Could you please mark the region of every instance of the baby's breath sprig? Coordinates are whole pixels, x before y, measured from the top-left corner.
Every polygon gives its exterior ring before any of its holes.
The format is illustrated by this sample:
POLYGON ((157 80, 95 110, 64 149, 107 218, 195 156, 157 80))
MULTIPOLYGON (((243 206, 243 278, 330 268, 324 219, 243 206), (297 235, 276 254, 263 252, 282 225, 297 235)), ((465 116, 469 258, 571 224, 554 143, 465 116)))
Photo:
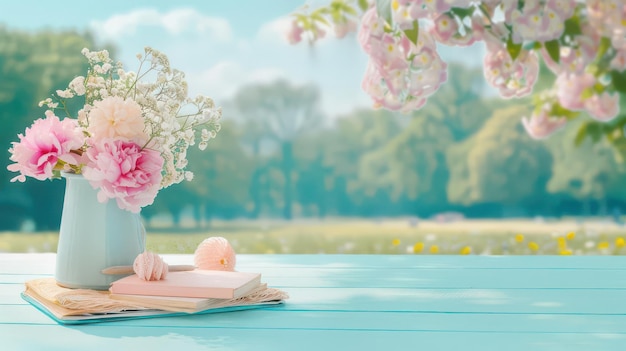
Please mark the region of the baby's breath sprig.
POLYGON ((82 50, 82 54, 86 57, 89 67, 85 76, 75 77, 65 90, 57 90, 55 95, 40 102, 40 106, 45 106, 52 110, 64 110, 68 117, 73 117, 67 107, 67 100, 80 96, 84 96, 84 105, 76 117, 86 133, 89 123, 89 115, 96 101, 115 96, 133 100, 140 105, 144 122, 144 132, 148 135, 148 140, 143 147, 159 151, 164 160, 161 187, 165 187, 193 177, 192 173, 185 170, 187 163, 186 155, 189 147, 196 144, 196 133, 200 133, 198 147, 202 150, 206 149, 208 141, 216 136, 220 129, 221 108, 216 107, 212 99, 205 96, 199 96, 192 99, 188 97, 188 86, 183 71, 171 68, 169 58, 159 51, 150 47, 146 47, 143 54, 138 54, 139 66, 136 72, 125 72, 122 64, 111 59, 107 50, 98 51, 82 50))

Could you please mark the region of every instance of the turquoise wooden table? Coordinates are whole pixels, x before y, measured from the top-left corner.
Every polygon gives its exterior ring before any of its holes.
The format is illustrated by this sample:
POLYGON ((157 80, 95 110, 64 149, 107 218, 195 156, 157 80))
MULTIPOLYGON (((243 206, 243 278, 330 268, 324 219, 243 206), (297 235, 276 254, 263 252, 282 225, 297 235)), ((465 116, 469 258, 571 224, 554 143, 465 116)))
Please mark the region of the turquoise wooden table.
MULTIPOLYGON (((0 254, 0 350, 341 350, 494 350, 501 351, 560 350, 575 351, 626 350, 626 257, 539 256, 535 257, 440 256, 298 255, 238 255, 238 270, 259 271, 269 285, 286 290, 291 297, 284 306, 266 309, 204 315, 121 321, 89 325, 61 326, 19 298, 24 281, 38 277, 51 276, 54 270, 54 254, 0 254)), ((170 264, 189 264, 193 257, 182 255, 163 255, 170 264)))

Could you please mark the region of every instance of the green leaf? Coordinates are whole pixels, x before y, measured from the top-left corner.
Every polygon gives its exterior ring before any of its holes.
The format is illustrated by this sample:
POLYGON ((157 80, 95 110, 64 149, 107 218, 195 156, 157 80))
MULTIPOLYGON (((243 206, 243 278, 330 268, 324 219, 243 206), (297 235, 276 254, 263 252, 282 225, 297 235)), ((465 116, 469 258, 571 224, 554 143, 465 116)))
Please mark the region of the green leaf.
POLYGON ((522 49, 528 51, 532 50, 536 50, 541 49, 542 45, 541 42, 536 42, 530 41, 522 44, 522 49))
POLYGON ((392 11, 391 4, 392 0, 376 0, 376 6, 378 17, 385 20, 387 24, 392 25, 392 11))
POLYGON ((544 43, 544 46, 552 60, 557 63, 559 63, 560 59, 560 45, 558 39, 548 41, 544 43))
POLYGON ((358 0, 358 5, 361 10, 362 11, 364 12, 368 10, 369 6, 368 0, 358 0))
POLYGON ((564 34, 572 36, 581 35, 582 31, 580 25, 580 21, 578 16, 573 16, 564 22, 564 34))
POLYGON ((575 118, 581 113, 578 111, 574 111, 567 109, 563 107, 558 103, 554 103, 550 111, 550 115, 555 116, 563 116, 570 120, 575 118))
POLYGON ((464 8, 454 7, 449 10, 453 13, 453 14, 461 18, 472 15, 473 11, 474 8, 472 7, 464 8))
POLYGON ((610 73, 611 77, 611 83, 615 90, 621 93, 626 93, 626 71, 624 72, 620 72, 616 70, 612 70, 610 73))
POLYGON ((356 15, 357 13, 355 9, 349 4, 344 0, 334 0, 329 6, 330 12, 338 12, 342 14, 347 13, 352 15, 356 15))
POLYGON ((512 40, 511 36, 510 35, 508 40, 506 44, 507 50, 510 56, 513 61, 517 59, 517 58, 521 52, 522 48, 522 44, 515 44, 512 40))
POLYGON ((419 36, 419 23, 416 19, 413 23, 412 29, 403 30, 405 34, 409 40, 417 45, 417 43, 419 36))
POLYGON ((329 26, 331 25, 329 23, 323 15, 322 13, 318 12, 313 12, 310 17, 313 22, 319 22, 329 26))
POLYGON ((610 39, 606 37, 602 37, 601 39, 596 58, 596 60, 600 60, 606 53, 611 46, 611 41, 610 39))
POLYGON ((587 135, 590 136, 593 141, 594 142, 598 142, 601 138, 603 134, 602 132, 602 128, 600 124, 595 122, 589 122, 586 129, 587 131, 587 135))
POLYGON ((320 7, 311 13, 311 17, 316 16, 318 16, 326 14, 330 12, 330 8, 328 7, 320 7))
POLYGON ((585 139, 587 135, 587 123, 585 123, 581 125, 577 132, 574 140, 574 144, 577 146, 580 146, 583 142, 585 139))

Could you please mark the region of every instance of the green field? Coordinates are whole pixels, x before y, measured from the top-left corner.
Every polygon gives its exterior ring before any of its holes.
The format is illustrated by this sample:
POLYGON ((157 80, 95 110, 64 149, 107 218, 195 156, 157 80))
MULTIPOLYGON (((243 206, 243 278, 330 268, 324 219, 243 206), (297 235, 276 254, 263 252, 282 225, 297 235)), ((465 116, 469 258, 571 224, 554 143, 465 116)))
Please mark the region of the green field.
MULTIPOLYGON (((262 253, 292 254, 313 253, 382 254, 432 254, 557 255, 562 254, 585 255, 597 255, 626 254, 626 227, 606 220, 588 220, 583 222, 576 220, 550 221, 516 220, 467 220, 444 223, 432 221, 412 221, 408 219, 383 219, 377 220, 355 219, 334 219, 330 220, 263 221, 213 221, 209 229, 197 230, 189 227, 177 232, 162 227, 148 229, 147 245, 149 250, 159 253, 193 253, 198 244, 207 237, 222 236, 228 239, 237 253, 262 253)), ((38 233, 1 232, 0 237, 0 252, 55 252, 59 234, 50 232, 38 233)))

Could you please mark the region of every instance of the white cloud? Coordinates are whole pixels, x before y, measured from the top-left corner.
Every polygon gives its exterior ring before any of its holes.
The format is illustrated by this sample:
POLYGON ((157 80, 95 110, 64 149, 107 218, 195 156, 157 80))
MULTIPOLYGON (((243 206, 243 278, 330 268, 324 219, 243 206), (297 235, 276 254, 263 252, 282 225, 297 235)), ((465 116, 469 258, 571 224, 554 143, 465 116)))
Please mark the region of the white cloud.
POLYGON ((265 23, 259 28, 256 37, 256 41, 264 43, 275 43, 288 44, 286 34, 291 26, 292 19, 289 17, 281 17, 265 23))
MULTIPOLYGON (((315 83, 302 78, 296 79, 285 70, 281 68, 271 67, 265 67, 253 69, 249 69, 237 62, 231 61, 221 61, 212 67, 197 74, 192 74, 187 77, 191 96, 198 94, 211 96, 218 105, 222 105, 232 98, 241 87, 253 83, 257 84, 270 83, 279 79, 285 79, 296 85, 315 83)), ((358 107, 370 108, 372 103, 369 97, 355 85, 355 88, 349 91, 329 91, 320 86, 323 92, 320 103, 321 109, 329 116, 335 116, 351 112, 358 107)))
POLYGON ((210 68, 197 74, 195 74, 187 77, 191 94, 202 94, 211 96, 217 100, 228 99, 234 96, 237 90, 244 85, 252 83, 268 83, 278 79, 287 77, 287 73, 280 68, 264 67, 251 70, 247 69, 238 63, 231 61, 222 61, 210 68))
POLYGON ((139 28, 146 27, 161 27, 169 33, 173 35, 177 35, 189 33, 204 34, 210 34, 215 40, 224 42, 230 40, 233 36, 232 29, 228 20, 221 18, 207 16, 193 9, 184 9, 175 9, 168 12, 161 12, 154 9, 139 9, 126 13, 114 15, 103 21, 92 21, 90 25, 96 33, 108 39, 115 39, 127 35, 135 34, 139 28))

